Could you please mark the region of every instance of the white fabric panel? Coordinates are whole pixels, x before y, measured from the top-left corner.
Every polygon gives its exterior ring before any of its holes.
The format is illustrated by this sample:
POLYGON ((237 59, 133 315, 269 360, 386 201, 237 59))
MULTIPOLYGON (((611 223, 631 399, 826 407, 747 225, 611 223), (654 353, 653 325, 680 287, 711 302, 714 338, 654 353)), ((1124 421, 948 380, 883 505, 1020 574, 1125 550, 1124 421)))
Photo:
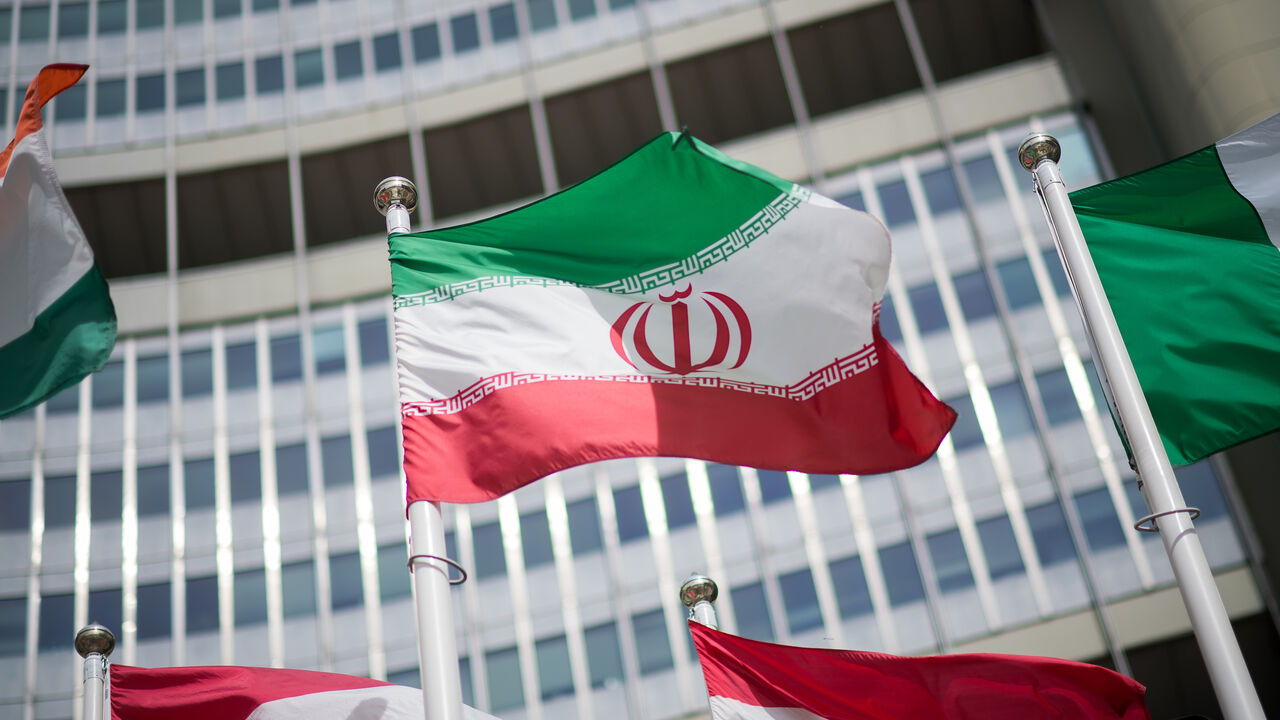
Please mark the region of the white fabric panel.
POLYGON ((1217 146, 1219 157, 1232 184, 1257 210, 1272 243, 1280 250, 1280 113, 1218 142, 1217 146))
POLYGON ((737 700, 723 697, 716 696, 709 699, 711 720, 824 720, 826 719, 804 709, 785 707, 773 707, 769 708, 750 705, 737 700))
MULTIPOLYGON (((272 701, 259 706, 246 720, 296 720, 303 717, 312 720, 421 720, 424 715, 422 691, 414 688, 393 685, 358 689, 315 693, 272 701)), ((468 706, 463 707, 463 720, 498 720, 494 717, 468 706)))

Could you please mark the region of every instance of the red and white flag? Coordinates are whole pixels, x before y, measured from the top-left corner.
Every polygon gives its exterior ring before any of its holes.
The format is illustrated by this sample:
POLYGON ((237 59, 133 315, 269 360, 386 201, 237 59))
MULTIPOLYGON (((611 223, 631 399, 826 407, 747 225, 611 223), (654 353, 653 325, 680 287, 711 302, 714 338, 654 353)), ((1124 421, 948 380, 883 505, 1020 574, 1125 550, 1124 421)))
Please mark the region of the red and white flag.
MULTIPOLYGON (((229 666, 142 668, 111 664, 109 686, 111 720, 298 720, 421 720, 424 716, 422 691, 366 678, 314 671, 229 666)), ((468 720, 497 720, 493 717, 464 705, 463 719, 468 720)))
POLYGON ((876 653, 793 647, 740 638, 689 622, 706 681, 712 720, 1063 720, 1151 720, 1144 701, 1145 687, 1131 679, 1098 666, 1052 658, 989 654, 966 654, 924 657, 902 657, 876 653))

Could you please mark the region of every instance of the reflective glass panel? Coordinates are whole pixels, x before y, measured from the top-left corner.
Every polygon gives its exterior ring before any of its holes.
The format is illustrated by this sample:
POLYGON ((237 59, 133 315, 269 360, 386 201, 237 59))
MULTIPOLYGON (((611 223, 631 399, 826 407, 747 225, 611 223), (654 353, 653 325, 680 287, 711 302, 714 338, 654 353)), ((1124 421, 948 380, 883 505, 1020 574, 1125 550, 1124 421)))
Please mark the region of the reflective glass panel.
POLYGON ((540 693, 543 701, 573 694, 573 682, 567 640, 563 634, 555 637, 538 640, 535 645, 535 651, 538 668, 540 693))
POLYGON ((1034 432, 1034 425, 1027 398, 1020 381, 1016 379, 1006 383, 990 386, 989 391, 996 413, 1001 433, 1004 438, 1014 438, 1034 432))
POLYGON ((93 375, 91 391, 93 407, 97 409, 120 407, 123 402, 123 394, 124 366, 122 361, 113 361, 107 363, 93 375))
POLYGON ((108 628, 121 628, 123 607, 122 606, 123 594, 121 588, 109 588, 89 591, 88 600, 88 616, 91 622, 96 622, 108 628))
POLYGON ((477 579, 481 579, 506 575, 506 563, 500 527, 497 522, 493 522, 474 526, 472 530, 475 559, 475 572, 477 579))
POLYGON ((277 447, 276 454, 277 490, 280 496, 295 493, 305 493, 308 489, 308 465, 306 452, 304 444, 295 444, 277 447))
POLYGON ((850 618, 871 613, 873 608, 862 564, 860 558, 856 555, 831 562, 829 567, 841 617, 850 618))
POLYGON ((87 92, 85 84, 77 84, 63 91, 54 101, 55 118, 60 121, 81 121, 86 118, 87 110, 87 92))
POLYGON ((226 377, 227 387, 229 391, 256 387, 257 377, 256 347, 253 342, 226 345, 226 377))
POLYGON ((524 706, 523 685, 517 649, 512 647, 505 649, 485 652, 485 665, 488 677, 490 710, 496 713, 524 706))
POLYGON ((807 568, 797 571, 780 575, 778 579, 781 590, 789 628, 792 633, 799 633, 816 628, 821 627, 823 623, 811 571, 807 568))
POLYGON ((590 496, 567 504, 567 511, 570 541, 574 555, 582 555, 597 551, 602 547, 602 540, 599 517, 595 498, 590 496))
POLYGON ((136 96, 135 108, 138 113, 163 111, 165 104, 165 87, 163 74, 153 74, 155 75, 140 76, 135 80, 136 96))
POLYGON ((366 367, 378 365, 389 362, 390 352, 386 322, 385 318, 378 317, 360 322, 357 328, 360 346, 361 362, 366 367))
POLYGON ((944 592, 962 589, 973 586, 974 582, 961 538, 957 529, 927 536, 926 542, 933 564, 940 590, 944 592))
POLYGON ((182 352, 181 357, 182 397, 190 398, 211 395, 213 386, 212 367, 212 354, 210 349, 203 349, 182 352))
POLYGON ((758 475, 762 500, 766 505, 791 498, 791 489, 788 476, 786 472, 771 470, 758 470, 758 475))
POLYGON ((283 58, 279 55, 255 59, 255 80, 257 93, 263 95, 282 92, 284 87, 283 64, 283 58))
POLYGON ((359 606, 363 601, 363 595, 361 569, 359 555, 354 552, 332 555, 329 560, 330 570, 330 589, 332 608, 337 610, 359 606))
POLYGON ((662 610, 655 610, 633 615, 632 622, 640 671, 643 676, 673 667, 673 659, 662 610))
POLYGON ((105 34, 121 33, 125 32, 127 24, 127 5, 126 0, 100 0, 98 4, 98 27, 97 31, 100 35, 105 34))
POLYGON ((919 332, 923 335, 936 331, 946 329, 948 325, 944 307, 937 287, 933 282, 928 283, 908 289, 908 296, 915 318, 919 332))
POLYGON ((23 597, 0 598, 0 657, 11 656, 20 656, 25 654, 26 622, 26 614, 27 598, 23 597))
POLYGON ((90 477, 90 511, 91 521, 95 523, 121 522, 123 491, 123 474, 121 470, 93 472, 90 477))
POLYGON ((527 0, 530 22, 533 31, 537 32, 555 27, 557 23, 554 0, 527 0))
POLYGON ((568 6, 571 19, 575 21, 593 17, 597 14, 597 10, 594 0, 568 0, 568 6))
POLYGON ((245 82, 245 66, 243 62, 238 61, 218 65, 215 69, 215 90, 217 100, 224 101, 244 98, 246 93, 245 82))
POLYGON ((553 553, 548 518, 545 510, 540 510, 520 516, 520 525, 525 566, 529 568, 553 562, 553 553))
POLYGON ((879 553, 890 601, 893 605, 902 605, 924 600, 924 590, 914 552, 910 544, 903 542, 880 549, 879 553))
POLYGON ((613 493, 620 542, 626 542, 648 537, 649 532, 644 510, 641 491, 638 485, 633 485, 623 488, 614 488, 613 493))
POLYGON ((763 586, 759 581, 751 584, 733 588, 731 594, 734 612, 740 635, 761 641, 773 641, 775 637, 769 611, 767 598, 763 586))
POLYGON ((682 471, 681 473, 661 478, 660 483, 663 497, 668 528, 675 529, 693 525, 696 521, 692 503, 688 479, 682 471))
POLYGON ((958 275, 953 278, 953 283, 961 305, 962 313, 967 321, 972 322, 994 316, 996 312, 995 302, 984 271, 980 269, 958 275))
POLYGON ((1036 384, 1044 406, 1048 422, 1052 426, 1064 424, 1080 420, 1082 416, 1065 368, 1052 370, 1035 374, 1036 384))
POLYGON ((160 465, 142 466, 137 469, 137 495, 138 515, 142 517, 168 514, 170 509, 170 478, 169 465, 165 463, 160 465))
POLYGON ((0 532, 8 532, 12 531, 25 532, 30 529, 31 481, 26 479, 0 481, 0 532))
POLYGON ((75 517, 76 493, 76 479, 74 475, 50 476, 45 477, 44 498, 44 520, 47 528, 70 527, 74 525, 75 517))
POLYGON ((266 590, 266 578, 264 569, 237 570, 234 574, 234 622, 238 627, 267 622, 266 590))
POLYGON ((950 437, 956 450, 960 451, 970 448, 979 446, 984 442, 982 432, 976 416, 970 396, 966 394, 949 398, 945 402, 957 412, 957 419, 950 433, 950 437))
POLYGON ((900 180, 879 187, 878 191, 883 209, 885 224, 891 227, 915 222, 915 215, 905 181, 900 180))
POLYGON ((164 27, 164 0, 136 0, 135 11, 135 26, 139 30, 164 27))
POLYGON ((338 372, 342 372, 345 368, 345 355, 343 337, 343 331, 341 326, 316 327, 313 332, 313 350, 315 357, 317 374, 321 375, 338 372))
POLYGON ((494 42, 498 43, 510 40, 516 37, 517 31, 516 13, 514 3, 497 4, 489 8, 489 15, 491 34, 494 42))
POLYGON ((1026 512, 1040 563, 1045 567, 1062 562, 1075 560, 1075 551, 1066 518, 1060 505, 1056 501, 1036 506, 1029 507, 1026 512))
POLYGON ((981 543, 991 577, 994 580, 1023 572, 1023 564, 1011 524, 1007 516, 1000 516, 977 523, 977 527, 981 543))
POLYGON ((270 351, 273 382, 281 382, 300 379, 302 375, 301 345, 299 336, 295 334, 270 339, 270 351))
POLYGON ((205 100, 205 75, 203 67, 179 71, 175 75, 176 92, 175 103, 177 107, 184 107, 203 104, 205 100))
POLYGON ((331 487, 345 485, 349 485, 354 482, 351 440, 349 434, 340 436, 321 438, 322 463, 325 487, 331 487))
POLYGON ((156 402, 167 402, 169 397, 169 366, 167 354, 148 357, 140 357, 137 362, 137 391, 139 403, 156 402))
POLYGON ((433 22, 411 28, 411 43, 413 47, 415 62, 421 63, 440 58, 441 54, 439 31, 437 23, 433 22))
POLYGON ((42 597, 39 610, 38 647, 40 651, 61 651, 65 653, 77 629, 74 626, 74 596, 70 594, 46 595, 42 597))
POLYGON ((584 636, 591 687, 600 688, 612 683, 621 683, 624 678, 621 652, 616 625, 613 621, 584 629, 584 636))
POLYGON ((190 578, 186 580, 186 628, 188 634, 215 631, 219 628, 218 597, 218 580, 216 576, 198 578, 190 578))
POLYGON ((901 341, 903 337, 894 306, 891 298, 886 294, 882 301, 879 317, 880 330, 883 337, 892 343, 896 343, 901 341))
POLYGON ((1029 262, 1026 257, 1018 257, 1000 262, 995 266, 1011 310, 1015 310, 1039 305, 1041 300, 1029 262))
POLYGON ((398 33, 388 33, 373 37, 373 49, 375 69, 380 72, 395 69, 401 67, 402 61, 398 33))
POLYGON ((1105 487, 1075 495, 1075 501, 1084 529, 1084 533, 1090 549, 1097 551, 1124 545, 1124 533, 1108 490, 1105 487))
POLYGON ((324 82, 324 72, 322 52, 320 48, 296 51, 294 56, 295 70, 295 83, 297 88, 304 88, 319 85, 324 82))
POLYGON ((49 5, 26 5, 21 8, 19 16, 19 34, 18 38, 20 42, 43 42, 49 39, 51 20, 51 11, 49 5))
POLYGON ((739 473, 736 467, 707 462, 707 472, 715 514, 720 517, 741 511, 745 508, 745 500, 739 473))
POLYGON ((233 454, 229 455, 230 493, 232 502, 241 502, 260 501, 262 497, 261 476, 261 456, 258 450, 233 454))
POLYGON ((479 33, 477 19, 474 13, 467 13, 450 18, 450 27, 452 34, 454 52, 459 53, 476 49, 479 45, 479 33))
POLYGON ((407 565, 407 553, 404 546, 400 544, 380 546, 377 551, 380 589, 380 597, 384 601, 411 596, 410 576, 407 565))
POLYGON ((335 68, 335 76, 339 80, 360 76, 363 72, 362 57, 360 42, 356 41, 335 45, 333 49, 335 68))
POLYGON ((137 588, 137 636, 139 640, 165 638, 171 635, 171 587, 169 581, 157 584, 141 585, 137 588))
POLYGON ((397 476, 399 471, 399 461, 397 449, 395 429, 391 427, 369 429, 367 436, 367 443, 370 462, 371 477, 375 479, 380 478, 397 476))
POLYGON ((205 508, 213 508, 215 504, 215 464, 212 458, 185 460, 184 465, 184 483, 186 507, 188 511, 205 508))
POLYGON ((122 79, 104 79, 97 82, 96 116, 100 118, 114 117, 124 115, 126 103, 126 81, 122 79))
POLYGON ((314 561, 306 560, 283 565, 281 569, 282 579, 283 617, 288 618, 314 615, 316 611, 316 596, 314 561))

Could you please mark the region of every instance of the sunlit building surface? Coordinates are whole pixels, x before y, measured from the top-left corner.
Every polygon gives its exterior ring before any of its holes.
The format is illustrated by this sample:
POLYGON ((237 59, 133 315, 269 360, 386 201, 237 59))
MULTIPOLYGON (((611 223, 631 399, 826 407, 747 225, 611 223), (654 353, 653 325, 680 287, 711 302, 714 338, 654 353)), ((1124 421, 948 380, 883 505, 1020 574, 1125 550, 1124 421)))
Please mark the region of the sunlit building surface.
MULTIPOLYGON (((0 718, 77 718, 81 667, 70 640, 91 619, 117 631, 116 662, 149 666, 239 664, 329 670, 417 684, 418 668, 405 539, 385 236, 370 195, 386 175, 414 177, 423 196, 416 226, 447 225, 504 210, 584 179, 662 130, 684 128, 731 154, 881 217, 894 235, 894 263, 881 326, 914 371, 961 416, 936 457, 918 467, 885 476, 810 476, 675 459, 619 460, 565 471, 491 504, 445 507, 450 552, 472 575, 453 593, 465 702, 505 718, 677 718, 706 711, 706 699, 676 588, 694 570, 718 580, 721 628, 757 639, 913 654, 975 650, 1051 655, 1112 665, 1111 646, 1123 647, 1158 716, 1216 711, 1159 538, 1132 529, 1146 510, 1110 418, 1066 277, 1014 149, 1032 128, 1060 138, 1067 184, 1078 189, 1109 176, 1113 163, 1088 108, 1090 68, 1077 80, 1035 6, 1019 0, 204 0, 0 0, 0 125, 10 137, 27 81, 49 61, 89 62, 87 77, 45 109, 62 181, 113 290, 121 336, 109 363, 38 408, 0 423, 0 718)), ((1274 604, 1230 465, 1217 458, 1177 473, 1256 677, 1277 669, 1274 604)))

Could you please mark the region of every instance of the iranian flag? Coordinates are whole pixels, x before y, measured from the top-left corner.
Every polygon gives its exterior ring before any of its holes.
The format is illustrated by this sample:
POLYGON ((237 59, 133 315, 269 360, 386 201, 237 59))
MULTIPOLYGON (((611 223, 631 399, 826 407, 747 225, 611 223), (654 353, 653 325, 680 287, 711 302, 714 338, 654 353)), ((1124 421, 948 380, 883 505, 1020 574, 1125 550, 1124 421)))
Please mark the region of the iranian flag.
POLYGON ((1175 464, 1192 463, 1222 449, 1280 428, 1280 118, 1280 114, 1201 150, 1149 170, 1074 192, 1069 196, 1169 458, 1175 464))
POLYGON ((390 237, 397 356, 409 500, 487 501, 555 471, 593 461, 632 456, 681 456, 762 468, 824 473, 878 473, 915 465, 933 454, 955 417, 912 375, 878 330, 876 317, 888 274, 891 242, 881 222, 721 153, 686 134, 663 134, 591 179, 534 203, 477 223, 390 237))
POLYGON ((1054 658, 991 654, 964 654, 922 657, 905 657, 876 653, 786 646, 736 637, 691 621, 690 626, 708 691, 711 720, 884 720, 890 718, 931 720, 1151 720, 1144 700, 1145 688, 1136 681, 1102 667, 1054 658))
POLYGON ((116 319, 106 283, 96 266, 90 248, 58 182, 49 146, 43 130, 42 107, 59 93, 76 83, 88 67, 81 65, 50 65, 41 70, 29 85, 20 114, 14 139, 0 155, 0 378, 0 419, 34 406, 102 366, 110 353, 116 337, 116 319))

